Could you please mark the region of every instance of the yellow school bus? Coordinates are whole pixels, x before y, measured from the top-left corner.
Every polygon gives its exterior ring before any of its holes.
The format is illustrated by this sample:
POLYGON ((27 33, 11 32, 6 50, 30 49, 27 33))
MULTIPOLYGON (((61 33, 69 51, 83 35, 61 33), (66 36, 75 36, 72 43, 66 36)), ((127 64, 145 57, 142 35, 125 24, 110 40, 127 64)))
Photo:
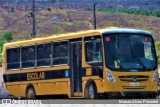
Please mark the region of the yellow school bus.
POLYGON ((31 40, 28 40, 5 44, 3 50, 3 58, 2 69, 3 74, 4 88, 11 94, 16 97, 35 98, 36 96, 49 95, 68 95, 69 98, 92 98, 90 99, 98 98, 99 95, 107 97, 114 95, 120 95, 124 96, 131 95, 144 95, 152 97, 152 98, 156 96, 157 90, 158 78, 157 65, 157 61, 154 43, 151 33, 146 31, 135 29, 118 28, 114 28, 110 27, 105 29, 95 30, 81 31, 81 32, 49 36, 51 37, 39 38, 35 38, 31 40))

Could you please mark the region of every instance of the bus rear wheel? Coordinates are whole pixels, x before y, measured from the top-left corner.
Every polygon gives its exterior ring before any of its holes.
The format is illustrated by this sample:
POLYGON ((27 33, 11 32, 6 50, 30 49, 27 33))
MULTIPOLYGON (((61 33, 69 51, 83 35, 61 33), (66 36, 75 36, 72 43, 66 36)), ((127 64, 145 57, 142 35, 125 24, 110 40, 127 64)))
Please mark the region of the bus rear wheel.
POLYGON ((27 90, 26 94, 26 98, 29 99, 34 99, 36 95, 33 87, 29 87, 27 90))
POLYGON ((97 89, 96 85, 93 80, 88 80, 85 86, 84 95, 85 98, 88 99, 96 99, 98 97, 97 93, 97 89))

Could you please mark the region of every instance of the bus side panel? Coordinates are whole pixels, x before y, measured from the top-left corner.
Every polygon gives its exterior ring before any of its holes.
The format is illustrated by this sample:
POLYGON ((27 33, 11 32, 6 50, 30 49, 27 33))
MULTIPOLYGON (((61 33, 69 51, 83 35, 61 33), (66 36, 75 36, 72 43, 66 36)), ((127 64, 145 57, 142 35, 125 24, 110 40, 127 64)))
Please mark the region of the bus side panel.
POLYGON ((9 91, 10 94, 16 97, 25 97, 25 95, 26 85, 9 85, 4 88, 8 91, 9 91))
POLYGON ((38 95, 49 95, 64 94, 68 94, 66 95, 70 96, 70 86, 69 82, 65 81, 55 80, 52 80, 48 81, 38 82, 38 81, 33 83, 31 82, 32 83, 26 82, 21 82, 21 85, 10 83, 6 84, 6 85, 5 89, 12 95, 16 97, 25 97, 26 92, 27 84, 32 84, 35 90, 37 96, 38 95))
POLYGON ((62 94, 68 94, 68 96, 70 92, 70 88, 68 83, 66 82, 58 82, 54 81, 56 82, 46 83, 41 83, 33 84, 34 87, 36 92, 36 95, 47 95, 62 94))
POLYGON ((100 80, 94 80, 96 84, 97 88, 97 92, 99 93, 103 93, 104 92, 103 83, 102 82, 104 81, 100 80))

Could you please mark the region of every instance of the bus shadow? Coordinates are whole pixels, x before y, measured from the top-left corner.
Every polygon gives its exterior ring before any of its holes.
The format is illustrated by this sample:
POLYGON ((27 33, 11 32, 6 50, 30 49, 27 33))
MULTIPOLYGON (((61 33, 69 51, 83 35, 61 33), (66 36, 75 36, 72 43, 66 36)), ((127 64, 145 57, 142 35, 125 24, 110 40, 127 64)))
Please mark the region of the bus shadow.
POLYGON ((36 99, 42 99, 40 100, 45 99, 68 99, 70 98, 66 95, 46 95, 44 96, 36 96, 36 99))

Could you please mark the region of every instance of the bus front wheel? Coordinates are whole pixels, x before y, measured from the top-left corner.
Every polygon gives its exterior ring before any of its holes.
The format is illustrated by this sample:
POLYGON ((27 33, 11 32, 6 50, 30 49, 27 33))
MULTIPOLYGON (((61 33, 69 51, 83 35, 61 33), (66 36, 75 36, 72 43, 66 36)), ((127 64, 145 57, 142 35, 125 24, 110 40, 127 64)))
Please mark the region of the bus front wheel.
POLYGON ((150 93, 149 96, 149 98, 154 99, 158 96, 157 95, 156 93, 150 93))
POLYGON ((29 99, 34 99, 36 95, 35 94, 34 88, 33 87, 29 87, 28 89, 27 87, 26 98, 29 99))
POLYGON ((97 94, 97 88, 95 82, 92 80, 88 80, 85 86, 84 95, 85 98, 88 99, 96 99, 98 95, 97 94))

